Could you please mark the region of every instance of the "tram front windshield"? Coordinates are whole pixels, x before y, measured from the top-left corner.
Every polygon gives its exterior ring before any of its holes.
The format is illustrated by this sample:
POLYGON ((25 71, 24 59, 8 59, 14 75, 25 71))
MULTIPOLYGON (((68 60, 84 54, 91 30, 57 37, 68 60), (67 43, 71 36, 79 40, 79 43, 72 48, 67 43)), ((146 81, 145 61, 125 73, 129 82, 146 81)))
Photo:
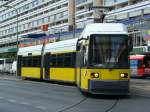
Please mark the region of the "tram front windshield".
POLYGON ((127 44, 128 36, 124 35, 92 35, 90 39, 89 56, 89 66, 92 67, 109 68, 127 68, 129 67, 128 54, 128 48, 127 44))

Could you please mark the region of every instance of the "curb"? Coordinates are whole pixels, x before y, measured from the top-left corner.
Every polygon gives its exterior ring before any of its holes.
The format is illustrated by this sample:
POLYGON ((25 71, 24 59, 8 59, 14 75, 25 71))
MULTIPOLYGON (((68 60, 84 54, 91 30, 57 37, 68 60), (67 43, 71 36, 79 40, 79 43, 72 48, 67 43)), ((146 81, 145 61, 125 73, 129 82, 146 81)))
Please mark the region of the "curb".
POLYGON ((12 80, 17 81, 22 80, 18 78, 6 77, 0 77, 0 80, 12 80))

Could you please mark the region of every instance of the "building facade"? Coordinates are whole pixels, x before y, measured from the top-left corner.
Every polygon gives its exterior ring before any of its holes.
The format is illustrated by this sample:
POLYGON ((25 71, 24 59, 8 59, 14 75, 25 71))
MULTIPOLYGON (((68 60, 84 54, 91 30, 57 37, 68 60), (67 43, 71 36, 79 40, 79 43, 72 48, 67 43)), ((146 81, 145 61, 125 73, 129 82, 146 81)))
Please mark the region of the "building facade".
MULTIPOLYGON (((119 22, 123 23, 128 26, 128 28, 129 32, 133 39, 133 44, 135 49, 137 49, 138 53, 140 50, 141 54, 143 52, 150 52, 149 50, 150 42, 150 0, 132 0, 126 1, 128 0, 121 0, 124 2, 116 4, 115 2, 111 3, 114 4, 113 7, 116 10, 111 10, 113 11, 109 12, 107 17, 108 21, 113 22, 119 22), (124 7, 121 6, 123 5, 124 7)), ((116 2, 118 1, 116 0, 115 0, 116 2)))
POLYGON ((48 26, 48 31, 45 33, 49 34, 47 35, 59 32, 66 32, 72 30, 76 28, 83 28, 85 24, 86 24, 93 21, 86 19, 89 18, 93 18, 93 11, 89 11, 88 8, 94 4, 102 5, 102 4, 101 0, 12 0, 8 2, 5 0, 6 1, 1 1, 0 16, 0 48, 3 48, 2 52, 4 52, 4 48, 11 47, 9 46, 15 47, 17 38, 17 34, 19 38, 19 41, 22 40, 24 35, 36 33, 42 33, 41 26, 47 24, 48 26), (3 6, 12 6, 8 8, 7 8, 3 6), (76 25, 75 23, 76 20, 76 25), (18 22, 18 27, 17 25, 18 22))
MULTIPOLYGON (((122 14, 118 15, 114 11, 118 11, 122 9, 127 7, 150 2, 149 0, 12 0, 8 2, 5 0, 6 1, 1 0, 0 5, 0 53, 7 52, 10 48, 12 49, 16 47, 17 36, 18 34, 19 40, 19 41, 24 40, 23 36, 28 34, 43 33, 41 29, 42 24, 43 25, 48 25, 48 29, 47 34, 48 35, 56 33, 72 31, 75 29, 82 29, 84 28, 86 24, 93 23, 95 18, 99 18, 100 13, 99 10, 95 9, 89 10, 89 7, 98 6, 112 6, 113 8, 108 17, 110 19, 116 19, 123 20, 130 17, 128 16, 131 14, 127 13, 126 15, 122 14), (8 8, 4 7, 5 5, 10 6, 15 8, 8 8), (18 27, 17 25, 18 22, 18 27)), ((144 13, 146 14, 150 13, 149 8, 145 8, 147 9, 142 9, 146 12, 144 13)), ((136 12, 133 15, 137 16, 143 13, 136 12)))

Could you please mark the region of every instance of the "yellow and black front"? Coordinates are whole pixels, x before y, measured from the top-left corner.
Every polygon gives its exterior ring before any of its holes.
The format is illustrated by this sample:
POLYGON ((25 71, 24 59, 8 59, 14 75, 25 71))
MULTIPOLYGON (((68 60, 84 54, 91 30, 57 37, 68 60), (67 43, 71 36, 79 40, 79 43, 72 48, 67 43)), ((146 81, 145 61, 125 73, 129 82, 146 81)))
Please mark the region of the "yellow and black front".
POLYGON ((86 91, 93 94, 118 94, 116 95, 123 94, 128 94, 129 92, 129 69, 95 69, 89 68, 91 69, 81 69, 81 71, 78 75, 78 77, 77 82, 82 91, 86 91))
POLYGON ((129 81, 130 77, 129 66, 128 53, 129 55, 129 49, 127 39, 128 41, 128 36, 126 35, 91 35, 90 39, 85 41, 89 41, 88 44, 81 44, 80 49, 80 51, 77 56, 77 62, 78 60, 77 67, 77 76, 76 81, 77 85, 82 89, 80 90, 86 91, 93 94, 118 94, 116 95, 123 94, 128 94, 129 92, 129 81))

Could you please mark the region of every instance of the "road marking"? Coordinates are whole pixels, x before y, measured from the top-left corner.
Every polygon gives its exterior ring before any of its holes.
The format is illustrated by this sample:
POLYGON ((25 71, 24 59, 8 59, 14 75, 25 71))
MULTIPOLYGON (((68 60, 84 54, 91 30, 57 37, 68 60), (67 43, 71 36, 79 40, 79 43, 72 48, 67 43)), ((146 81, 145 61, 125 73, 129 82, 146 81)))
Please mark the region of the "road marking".
POLYGON ((48 108, 41 106, 36 106, 35 108, 41 109, 42 110, 46 110, 48 108))
POLYGON ((17 101, 13 99, 8 99, 8 103, 9 102, 13 103, 17 101))
POLYGON ((27 105, 29 105, 29 103, 25 102, 20 102, 20 104, 27 105))

